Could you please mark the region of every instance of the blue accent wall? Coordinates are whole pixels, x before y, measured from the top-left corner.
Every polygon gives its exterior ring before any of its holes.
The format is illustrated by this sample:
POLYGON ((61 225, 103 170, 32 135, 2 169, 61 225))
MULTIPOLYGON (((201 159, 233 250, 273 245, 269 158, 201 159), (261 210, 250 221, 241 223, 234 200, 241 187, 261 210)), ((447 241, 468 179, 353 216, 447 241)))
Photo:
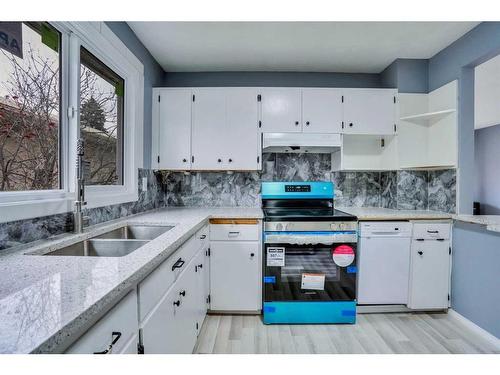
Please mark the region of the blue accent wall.
POLYGON ((383 87, 380 74, 356 73, 332 73, 310 72, 165 72, 163 84, 169 87, 282 87, 324 87, 379 88, 383 87))
POLYGON ((428 59, 396 59, 393 63, 388 66, 381 74, 382 83, 384 87, 397 87, 400 93, 428 93, 428 59))
POLYGON ((454 310, 500 339, 500 295, 498 291, 500 270, 500 233, 487 231, 479 225, 456 222, 453 230, 452 283, 451 305, 454 310))
POLYGON ((150 168, 151 164, 152 121, 152 87, 161 86, 163 83, 164 72, 162 68, 156 61, 130 28, 126 22, 106 22, 106 24, 144 65, 144 113, 143 156, 143 164, 144 168, 150 168))
POLYGON ((475 168, 476 174, 475 179, 476 183, 475 200, 481 203, 481 213, 489 215, 500 215, 500 169, 498 165, 500 158, 500 125, 496 125, 489 127, 475 130, 475 168))

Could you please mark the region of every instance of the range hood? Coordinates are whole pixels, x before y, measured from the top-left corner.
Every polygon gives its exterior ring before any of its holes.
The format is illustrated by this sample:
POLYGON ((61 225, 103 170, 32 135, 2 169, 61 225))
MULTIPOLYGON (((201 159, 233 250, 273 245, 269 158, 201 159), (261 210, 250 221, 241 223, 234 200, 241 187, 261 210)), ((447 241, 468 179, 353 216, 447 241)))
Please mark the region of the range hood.
POLYGON ((341 141, 340 134, 314 133, 263 133, 263 152, 288 153, 330 153, 338 151, 341 145, 341 141))

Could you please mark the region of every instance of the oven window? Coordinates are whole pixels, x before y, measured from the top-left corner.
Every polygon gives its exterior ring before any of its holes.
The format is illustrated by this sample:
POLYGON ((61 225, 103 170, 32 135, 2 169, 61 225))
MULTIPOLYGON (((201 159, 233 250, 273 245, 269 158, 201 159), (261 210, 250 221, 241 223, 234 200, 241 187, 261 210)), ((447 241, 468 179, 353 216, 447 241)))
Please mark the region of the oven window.
MULTIPOLYGON (((356 267, 340 267, 333 260, 333 251, 340 246, 345 245, 355 250, 355 244, 314 245, 266 244, 264 271, 264 301, 350 301, 355 300, 356 280, 356 267), (282 249, 284 255, 280 262, 275 259, 268 261, 272 253, 276 253, 276 249, 282 249)), ((351 264, 355 266, 355 261, 351 264)))

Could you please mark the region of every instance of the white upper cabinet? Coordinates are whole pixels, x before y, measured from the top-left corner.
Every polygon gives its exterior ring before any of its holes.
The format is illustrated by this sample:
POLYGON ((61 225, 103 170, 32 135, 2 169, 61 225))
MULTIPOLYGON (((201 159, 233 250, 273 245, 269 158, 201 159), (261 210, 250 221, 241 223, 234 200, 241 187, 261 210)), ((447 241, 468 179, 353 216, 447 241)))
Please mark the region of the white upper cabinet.
POLYGON ((192 169, 197 170, 213 170, 222 169, 225 152, 228 145, 225 141, 224 136, 226 129, 226 90, 222 88, 208 88, 206 89, 197 89, 193 90, 194 99, 193 106, 192 145, 192 169))
POLYGON ((153 166, 161 169, 180 170, 185 170, 190 168, 191 164, 191 115, 192 97, 190 89, 158 89, 154 95, 158 127, 153 132, 153 166))
POLYGON ((397 90, 393 89, 344 89, 344 101, 343 105, 344 113, 344 127, 343 132, 347 134, 389 135, 395 133, 396 129, 396 122, 397 110, 396 102, 397 90))
POLYGON ((290 88, 267 88, 261 90, 261 118, 262 124, 261 131, 269 133, 278 132, 302 132, 301 119, 301 90, 290 88))
POLYGON ((316 133, 341 133, 342 129, 343 112, 342 97, 342 90, 338 89, 316 88, 312 89, 302 89, 302 128, 303 132, 316 133))
POLYGON ((258 130, 258 124, 259 118, 257 97, 258 93, 256 89, 236 88, 227 90, 226 97, 226 119, 225 128, 219 135, 222 139, 223 149, 223 166, 225 169, 246 170, 253 170, 260 169, 260 157, 261 153, 260 140, 260 134, 258 130))

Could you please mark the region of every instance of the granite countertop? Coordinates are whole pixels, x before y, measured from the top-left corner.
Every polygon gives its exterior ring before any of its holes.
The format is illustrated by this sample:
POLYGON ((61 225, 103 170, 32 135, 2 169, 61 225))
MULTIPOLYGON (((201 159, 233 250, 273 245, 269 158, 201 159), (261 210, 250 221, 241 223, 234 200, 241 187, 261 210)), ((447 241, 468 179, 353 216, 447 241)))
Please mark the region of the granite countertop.
POLYGON ((496 232, 500 232, 500 215, 469 215, 460 214, 456 215, 453 215, 453 219, 464 222, 469 223, 478 224, 486 226, 487 230, 496 232))
POLYGON ((361 207, 336 207, 337 209, 353 215, 357 216, 360 221, 390 220, 429 220, 452 219, 452 214, 437 211, 419 210, 402 210, 383 208, 361 207))
POLYGON ((63 352, 72 342, 89 328, 157 266, 167 258, 186 240, 207 223, 209 218, 262 218, 262 211, 258 208, 166 208, 105 223, 88 229, 82 234, 67 234, 59 237, 2 251, 0 257, 0 353, 33 353, 63 352), (44 253, 127 224, 175 224, 173 229, 163 234, 127 256, 110 258, 102 257, 86 257, 26 255, 25 253, 44 253))

